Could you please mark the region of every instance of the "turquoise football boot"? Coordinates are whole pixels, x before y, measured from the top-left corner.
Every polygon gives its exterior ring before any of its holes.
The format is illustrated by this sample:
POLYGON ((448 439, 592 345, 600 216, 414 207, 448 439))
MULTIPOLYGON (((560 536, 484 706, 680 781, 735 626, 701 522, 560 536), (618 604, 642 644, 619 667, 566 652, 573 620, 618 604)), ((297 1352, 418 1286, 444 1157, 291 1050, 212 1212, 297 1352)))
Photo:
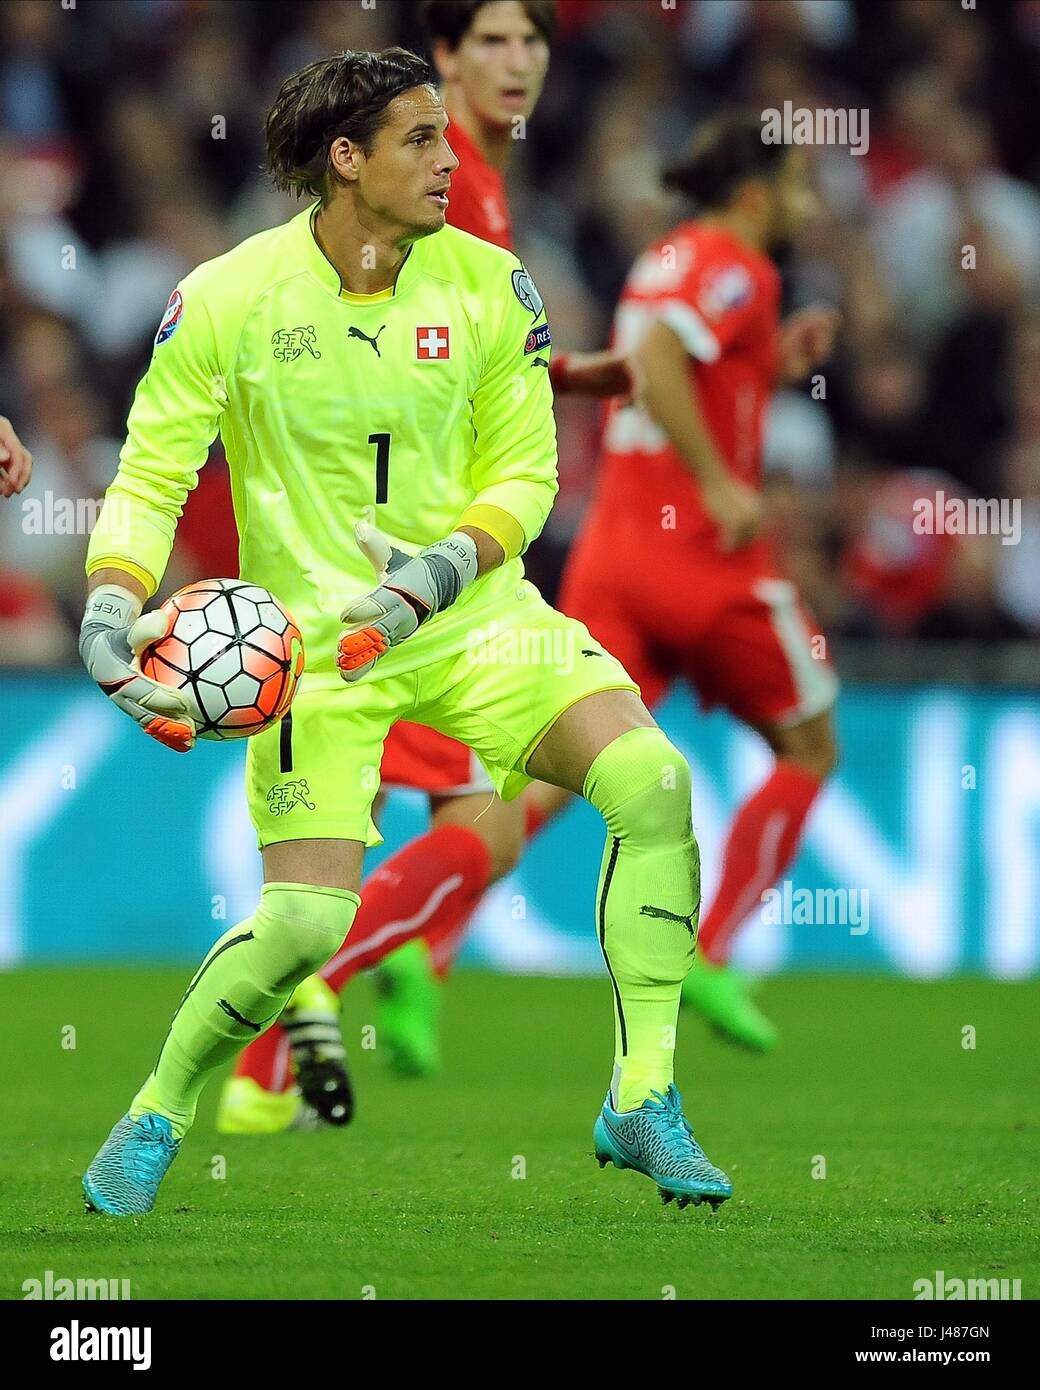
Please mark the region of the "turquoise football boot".
POLYGON ((84 1175, 83 1184, 88 1210, 114 1215, 145 1214, 153 1208, 159 1185, 180 1149, 180 1141, 174 1138, 170 1121, 162 1116, 150 1112, 133 1121, 128 1114, 119 1120, 84 1175))
POLYGON ((645 1175, 657 1184, 664 1204, 676 1199, 679 1207, 706 1202, 715 1208, 732 1195, 732 1185, 725 1173, 712 1165, 697 1142, 683 1114, 681 1096, 674 1084, 669 1084, 666 1095, 654 1091, 638 1110, 622 1112, 614 1111, 610 1091, 594 1127, 595 1154, 601 1168, 611 1161, 619 1169, 630 1168, 645 1175))

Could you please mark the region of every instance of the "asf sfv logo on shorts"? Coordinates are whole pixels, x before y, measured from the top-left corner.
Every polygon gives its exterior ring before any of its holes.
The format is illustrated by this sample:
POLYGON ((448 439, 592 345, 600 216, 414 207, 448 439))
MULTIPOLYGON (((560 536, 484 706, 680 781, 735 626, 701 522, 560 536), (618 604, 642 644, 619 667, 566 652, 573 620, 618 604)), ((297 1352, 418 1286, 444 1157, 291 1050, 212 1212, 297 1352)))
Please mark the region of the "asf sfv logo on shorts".
POLYGON ((267 802, 270 813, 277 816, 289 814, 298 804, 309 810, 315 810, 315 804, 309 798, 311 794, 306 778, 272 786, 267 795, 267 802))

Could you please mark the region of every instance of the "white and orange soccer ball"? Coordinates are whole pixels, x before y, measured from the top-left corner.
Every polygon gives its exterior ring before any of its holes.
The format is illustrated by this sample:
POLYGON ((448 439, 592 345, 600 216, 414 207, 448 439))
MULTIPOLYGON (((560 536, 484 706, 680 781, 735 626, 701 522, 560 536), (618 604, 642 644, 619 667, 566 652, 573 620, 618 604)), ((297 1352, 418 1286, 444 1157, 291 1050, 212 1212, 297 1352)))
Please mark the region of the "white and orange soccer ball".
POLYGON ((219 740, 244 738, 262 731, 282 718, 294 697, 304 664, 304 648, 300 630, 282 604, 265 588, 244 580, 208 579, 183 587, 161 606, 168 619, 167 633, 142 651, 140 661, 143 674, 163 684, 189 690, 206 721, 196 729, 198 737, 219 740))

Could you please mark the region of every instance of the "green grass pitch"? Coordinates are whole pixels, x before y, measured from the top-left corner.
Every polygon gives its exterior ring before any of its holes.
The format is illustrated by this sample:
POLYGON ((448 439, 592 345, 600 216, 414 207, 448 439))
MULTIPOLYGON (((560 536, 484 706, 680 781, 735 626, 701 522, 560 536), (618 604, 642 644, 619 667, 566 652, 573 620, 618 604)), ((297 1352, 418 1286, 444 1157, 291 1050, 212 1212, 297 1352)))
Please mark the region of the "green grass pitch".
POLYGON ((931 984, 837 975, 777 977, 764 988, 763 1001, 784 1030, 780 1050, 764 1059, 736 1052, 684 1015, 676 1070, 688 1113, 708 1153, 734 1180, 736 1196, 719 1210, 664 1208, 648 1180, 594 1163, 590 1130, 609 1078, 611 1031, 607 981, 529 979, 460 972, 447 990, 444 1075, 431 1082, 397 1081, 359 1044, 373 998, 365 981, 347 995, 345 1030, 359 1097, 358 1117, 347 1130, 257 1138, 224 1138, 214 1132, 215 1084, 149 1218, 123 1222, 83 1213, 78 1177, 153 1059, 188 972, 182 969, 27 970, 0 977, 0 1007, 9 1039, 2 1074, 0 1293, 16 1300, 30 1277, 129 1279, 134 1299, 397 1298, 505 1299, 911 1298, 918 1278, 1019 1278, 1024 1299, 1040 1293, 1036 1185, 1040 1108, 1035 1082, 1040 1032, 1035 986, 964 980, 931 984), (61 1047, 66 1024, 76 1029, 74 1050, 61 1047), (966 1026, 977 1030, 974 1051, 961 1046, 966 1026))

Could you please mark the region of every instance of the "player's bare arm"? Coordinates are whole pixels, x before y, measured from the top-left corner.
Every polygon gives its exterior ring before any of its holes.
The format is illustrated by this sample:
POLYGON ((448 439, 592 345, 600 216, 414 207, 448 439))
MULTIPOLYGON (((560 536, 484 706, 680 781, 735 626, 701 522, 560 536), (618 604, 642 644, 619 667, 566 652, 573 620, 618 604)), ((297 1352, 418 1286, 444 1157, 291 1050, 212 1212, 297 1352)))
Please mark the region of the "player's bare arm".
POLYGON ((31 453, 23 445, 8 418, 0 414, 0 496, 9 497, 22 492, 31 478, 33 461, 31 453))
POLYGON ((88 595, 98 588, 115 585, 125 589, 131 593, 142 607, 148 596, 145 587, 137 577, 117 567, 107 567, 96 571, 88 577, 87 584, 88 595))
POLYGON ((554 353, 550 367, 550 379, 556 394, 579 394, 602 399, 633 396, 636 391, 636 378, 633 365, 625 354, 612 350, 593 352, 554 353))
POLYGON ((644 407, 667 436, 700 485, 705 507, 720 527, 722 546, 729 551, 753 541, 762 526, 762 506, 756 491, 729 472, 708 429, 688 369, 687 351, 671 328, 658 321, 632 355, 644 384, 641 400, 644 407))

